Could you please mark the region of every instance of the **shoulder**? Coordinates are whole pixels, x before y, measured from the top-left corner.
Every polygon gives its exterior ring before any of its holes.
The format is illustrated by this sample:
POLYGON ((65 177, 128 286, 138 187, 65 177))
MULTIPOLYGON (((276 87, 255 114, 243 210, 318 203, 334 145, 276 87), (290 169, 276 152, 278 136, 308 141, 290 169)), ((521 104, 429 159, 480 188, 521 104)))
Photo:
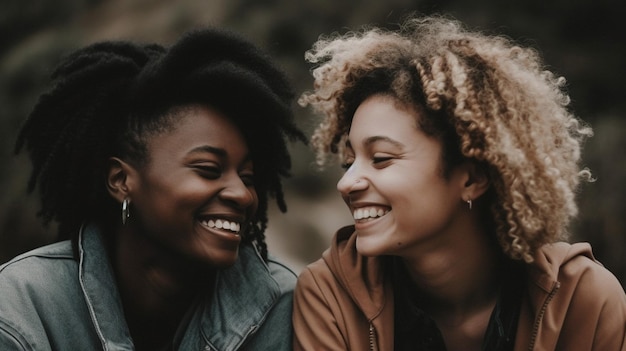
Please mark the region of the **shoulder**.
POLYGON ((294 271, 287 266, 283 263, 275 258, 270 256, 267 262, 270 274, 274 280, 278 283, 282 293, 293 291, 296 281, 297 276, 294 271))
POLYGON ((562 289, 575 289, 578 295, 574 298, 588 300, 584 303, 606 304, 602 308, 616 308, 620 305, 624 313, 626 310, 626 296, 620 283, 616 277, 598 261, 592 255, 578 254, 564 262, 560 269, 559 278, 562 289))
POLYGON ((557 243, 543 246, 538 253, 536 262, 532 264, 531 276, 535 287, 541 290, 530 290, 541 293, 532 294, 536 314, 544 315, 545 325, 550 327, 542 327, 537 336, 537 345, 545 345, 550 349, 559 342, 561 349, 578 349, 584 345, 590 345, 589 349, 606 350, 619 350, 626 335, 626 295, 623 288, 615 276, 594 258, 590 245, 586 243, 569 244, 565 243, 557 243))
POLYGON ((591 247, 588 243, 577 243, 573 244, 563 243, 555 243, 542 247, 539 261, 543 260, 544 269, 550 270, 549 272, 559 284, 557 298, 568 300, 570 307, 579 307, 586 310, 595 309, 599 311, 610 309, 616 309, 626 315, 626 296, 623 288, 617 278, 597 260, 593 255, 591 247))
POLYGON ((341 280, 335 276, 338 267, 335 266, 336 261, 332 258, 336 256, 335 248, 331 247, 324 252, 322 257, 308 264, 300 273, 297 279, 297 283, 296 290, 312 292, 316 291, 320 293, 330 290, 332 287, 337 288, 341 286, 341 280))
POLYGON ((78 286, 78 262, 74 259, 70 241, 65 241, 42 247, 17 256, 0 267, 0 303, 0 309, 7 308, 8 300, 19 300, 24 301, 41 297, 45 293, 48 297, 62 296, 70 289, 75 290, 78 286))
POLYGON ((325 285, 334 280, 333 274, 329 268, 327 262, 321 258, 306 266, 299 275, 297 279, 297 289, 311 289, 315 287, 319 289, 320 285, 325 285))
POLYGON ((18 256, 4 264, 0 268, 0 349, 30 349, 38 344, 45 345, 48 337, 58 329, 55 325, 61 320, 65 323, 69 323, 64 317, 72 318, 82 312, 82 306, 76 298, 80 291, 80 285, 78 281, 78 265, 73 256, 70 242, 61 242, 33 250, 18 256))
MULTIPOLYGON (((303 286, 311 287, 318 284, 333 286, 337 286, 340 281, 334 277, 341 270, 343 265, 341 261, 346 260, 351 260, 357 255, 355 246, 351 251, 350 247, 355 245, 349 241, 351 240, 354 229, 351 225, 340 229, 334 234, 331 246, 324 251, 321 258, 307 265, 297 277, 296 289, 303 286)), ((354 266, 355 274, 358 274, 358 267, 354 266)), ((276 265, 278 263, 270 261, 270 268, 272 264, 276 265)))
POLYGON ((541 247, 541 252, 545 261, 550 262, 550 270, 562 284, 567 283, 574 283, 578 285, 584 282, 586 285, 590 284, 600 290, 611 287, 615 288, 619 287, 622 290, 617 278, 594 257, 590 244, 586 243, 576 243, 572 244, 559 242, 541 247))
POLYGON ((3 267, 8 264, 30 258, 34 257, 55 259, 60 258, 60 259, 69 258, 73 259, 73 254, 70 240, 66 240, 50 244, 36 248, 16 256, 2 265, 0 267, 3 267))
POLYGON ((343 291, 343 271, 344 269, 358 274, 356 265, 351 264, 359 261, 355 243, 354 226, 346 226, 338 229, 332 236, 330 246, 322 253, 321 257, 307 265, 300 273, 297 280, 296 294, 313 294, 318 295, 338 289, 343 291))
POLYGON ((307 266, 305 270, 300 274, 296 288, 296 300, 305 303, 309 303, 303 300, 316 300, 331 306, 335 306, 339 309, 346 308, 362 310, 365 315, 372 318, 379 314, 390 296, 388 276, 385 271, 386 267, 387 257, 367 257, 359 254, 356 249, 356 237, 353 226, 341 228, 337 233, 329 249, 325 251, 320 259, 307 266))
POLYGON ((60 275, 67 274, 67 270, 77 270, 78 265, 73 256, 71 245, 70 241, 64 241, 38 248, 17 256, 4 264, 0 266, 0 289, 4 289, 15 284, 46 284, 60 275))
POLYGON ((347 226, 338 230, 332 238, 331 246, 323 252, 322 257, 306 266, 299 276, 297 285, 304 289, 339 292, 350 294, 366 291, 381 284, 383 273, 382 260, 378 257, 366 257, 359 254, 356 248, 356 236, 354 232, 354 226, 347 226))

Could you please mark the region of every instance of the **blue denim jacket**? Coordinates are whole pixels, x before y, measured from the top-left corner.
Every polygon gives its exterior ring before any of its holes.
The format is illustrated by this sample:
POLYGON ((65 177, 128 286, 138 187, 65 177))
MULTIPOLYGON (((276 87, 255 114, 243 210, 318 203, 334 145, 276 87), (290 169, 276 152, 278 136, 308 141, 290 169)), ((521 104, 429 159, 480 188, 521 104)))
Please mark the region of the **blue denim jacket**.
MULTIPOLYGON (((39 248, 19 256, 0 267, 0 350, 133 350, 134 346, 129 333, 112 270, 98 228, 92 224, 82 228, 79 238, 79 261, 74 260, 70 241, 66 241, 39 248)), ((253 247, 245 246, 240 248, 240 257, 233 266, 219 272, 214 295, 204 299, 211 299, 210 304, 201 299, 195 304, 186 328, 178 331, 174 341, 174 350, 291 350, 292 335, 291 318, 293 288, 295 283, 295 273, 271 259, 266 265, 253 247)))

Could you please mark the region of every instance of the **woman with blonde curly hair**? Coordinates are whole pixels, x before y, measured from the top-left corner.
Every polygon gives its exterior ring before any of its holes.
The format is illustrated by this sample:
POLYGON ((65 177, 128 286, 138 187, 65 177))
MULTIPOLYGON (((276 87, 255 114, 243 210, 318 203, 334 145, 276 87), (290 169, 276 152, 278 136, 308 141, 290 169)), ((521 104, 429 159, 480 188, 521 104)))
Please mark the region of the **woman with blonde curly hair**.
POLYGON ((295 350, 626 350, 626 294, 617 279, 595 260, 587 243, 566 244, 568 223, 577 213, 575 197, 580 181, 592 179, 589 171, 580 167, 582 142, 593 132, 568 110, 569 99, 562 79, 545 69, 537 51, 519 46, 507 38, 470 31, 454 20, 441 17, 411 18, 397 32, 374 28, 319 39, 305 57, 314 65, 314 91, 304 94, 300 101, 325 117, 311 138, 321 166, 329 161, 329 156, 338 155, 346 170, 337 187, 353 215, 355 224, 339 230, 322 258, 308 266, 299 277, 294 300, 295 350))

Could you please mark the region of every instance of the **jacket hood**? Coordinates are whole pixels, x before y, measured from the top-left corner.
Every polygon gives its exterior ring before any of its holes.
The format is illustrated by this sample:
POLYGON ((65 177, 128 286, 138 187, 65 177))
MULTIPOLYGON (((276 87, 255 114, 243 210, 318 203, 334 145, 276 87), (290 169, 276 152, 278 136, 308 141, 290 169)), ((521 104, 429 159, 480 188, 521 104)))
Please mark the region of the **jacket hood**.
MULTIPOLYGON (((325 251, 322 257, 339 283, 348 293, 370 321, 378 316, 387 302, 385 298, 391 290, 390 284, 385 280, 384 267, 387 262, 384 257, 366 257, 359 254, 356 249, 356 238, 354 226, 350 225, 339 229, 334 236, 329 249, 325 251)), ((563 241, 551 244, 545 245, 538 250, 534 257, 534 262, 527 266, 530 283, 535 286, 529 288, 533 301, 542 301, 545 294, 550 293, 558 282, 558 277, 561 267, 577 257, 584 256, 597 262, 593 256, 591 246, 587 243, 568 244, 563 241)))
POLYGON ((330 248, 324 252, 322 257, 339 283, 348 293, 370 321, 379 315, 386 303, 385 296, 390 296, 391 286, 385 280, 383 275, 385 259, 377 257, 366 257, 359 254, 356 250, 356 238, 354 226, 350 225, 339 229, 333 238, 330 248))
MULTIPOLYGON (((534 255, 534 262, 524 265, 524 271, 518 278, 524 280, 525 286, 521 303, 516 338, 515 350, 555 350, 560 342, 568 345, 563 349, 579 349, 582 343, 598 343, 600 349, 606 349, 606 343, 623 343, 623 324, 619 325, 626 315, 622 307, 626 302, 624 294, 614 293, 622 290, 617 279, 601 266, 593 256, 590 245, 586 243, 571 244, 560 242, 542 246, 534 255), (616 334, 622 335, 621 340, 606 336, 616 334), (617 311, 608 311, 613 305, 617 311)), ((342 294, 340 301, 345 301, 348 296, 353 304, 346 308, 346 320, 363 322, 365 318, 369 323, 370 342, 372 342, 372 330, 384 349, 393 349, 394 321, 393 294, 391 281, 386 275, 393 263, 390 256, 364 257, 356 251, 356 237, 353 225, 336 231, 330 247, 322 256, 324 265, 315 265, 315 273, 324 284, 333 284, 329 288, 332 292, 342 294), (332 275, 332 280, 328 275, 327 268, 332 275)), ((368 338, 367 330, 347 330, 347 334, 354 338, 368 338)), ((346 322, 347 327, 357 325, 346 322)), ((356 323, 364 329, 368 326, 356 323)))
POLYGON ((581 243, 571 244, 563 242, 552 243, 545 245, 538 250, 534 257, 534 262, 529 266, 528 273, 532 281, 545 292, 550 292, 554 284, 558 281, 558 277, 561 267, 578 256, 584 256, 592 260, 597 262, 593 256, 591 246, 587 243, 581 243))

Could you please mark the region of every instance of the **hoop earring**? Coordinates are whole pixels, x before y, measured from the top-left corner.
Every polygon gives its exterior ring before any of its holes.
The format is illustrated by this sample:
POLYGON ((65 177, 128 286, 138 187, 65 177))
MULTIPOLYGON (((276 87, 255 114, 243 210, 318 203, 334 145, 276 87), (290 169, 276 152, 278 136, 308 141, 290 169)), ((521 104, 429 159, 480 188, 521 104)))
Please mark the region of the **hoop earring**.
POLYGON ((469 197, 466 201, 468 205, 470 211, 471 209, 472 211, 472 201, 469 197))
POLYGON ((127 221, 130 216, 130 212, 129 207, 130 200, 127 198, 125 198, 122 203, 122 209, 121 213, 122 219, 122 224, 125 225, 127 221))

